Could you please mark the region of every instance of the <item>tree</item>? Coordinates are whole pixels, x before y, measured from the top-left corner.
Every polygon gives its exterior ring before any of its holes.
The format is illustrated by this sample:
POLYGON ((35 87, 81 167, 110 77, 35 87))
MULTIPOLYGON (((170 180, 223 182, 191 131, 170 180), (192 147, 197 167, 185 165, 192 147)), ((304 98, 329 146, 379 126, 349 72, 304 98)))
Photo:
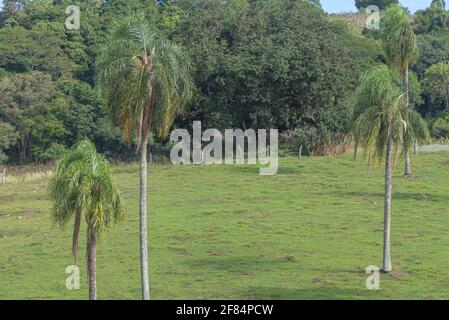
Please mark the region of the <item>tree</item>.
POLYGON ((58 79, 64 75, 66 76, 75 69, 75 65, 62 48, 68 43, 63 38, 64 31, 64 27, 63 23, 39 21, 30 29, 26 29, 21 26, 0 28, 0 66, 8 71, 19 73, 38 70, 50 74, 53 80, 58 79))
POLYGON ((247 10, 225 6, 192 10, 172 34, 173 39, 178 39, 188 49, 194 68, 194 77, 197 88, 189 113, 176 121, 185 127, 199 118, 206 127, 221 129, 232 128, 278 128, 281 132, 301 127, 318 135, 325 133, 332 137, 342 136, 348 133, 347 105, 345 101, 354 89, 361 71, 376 63, 376 58, 381 55, 382 49, 376 41, 363 37, 358 30, 351 30, 347 23, 330 19, 320 10, 302 1, 292 0, 251 2, 247 10))
POLYGON ((0 163, 2 163, 9 159, 8 158, 4 151, 8 149, 8 148, 16 142, 17 138, 17 134, 13 126, 12 127, 9 123, 5 123, 0 121, 0 163))
POLYGON ((421 34, 417 36, 419 46, 420 56, 414 68, 417 72, 420 78, 424 78, 426 69, 434 64, 442 62, 449 60, 449 33, 446 31, 440 30, 427 34, 421 34))
POLYGON ((193 84, 190 77, 190 64, 186 55, 182 49, 164 38, 146 21, 145 15, 131 15, 116 24, 108 38, 98 60, 97 71, 97 83, 111 111, 113 120, 122 130, 126 139, 130 142, 133 132, 137 139, 137 150, 140 154, 140 232, 142 287, 142 297, 147 301, 150 297, 148 274, 147 217, 147 159, 148 137, 150 131, 161 137, 166 136, 177 114, 182 111, 192 96, 193 84))
MULTIPOLYGON (((406 105, 404 109, 404 120, 408 123, 410 122, 409 115, 410 110, 409 89, 409 67, 418 60, 419 52, 416 36, 413 31, 412 27, 405 9, 399 5, 393 5, 387 8, 383 22, 384 22, 383 39, 384 48, 389 66, 393 69, 399 70, 403 83, 405 93, 406 105)), ((412 130, 408 130, 404 140, 403 150, 405 161, 405 177, 411 177, 411 171, 409 149, 415 140, 412 130)))
POLYGON ((440 10, 445 10, 446 4, 445 0, 432 0, 431 4, 431 8, 437 9, 440 10))
POLYGON ((4 25, 5 24, 14 24, 21 20, 25 14, 24 15, 23 9, 26 0, 3 0, 2 3, 2 9, 0 12, 0 26, 4 25))
MULTIPOLYGON (((81 138, 87 137, 95 143, 98 150, 107 156, 121 159, 134 157, 133 147, 125 142, 118 127, 110 124, 108 107, 93 89, 94 84, 95 62, 115 21, 131 12, 145 12, 148 21, 153 22, 171 41, 182 44, 188 51, 193 64, 196 88, 191 109, 185 115, 176 119, 177 126, 189 127, 193 119, 202 121, 205 126, 221 129, 233 127, 271 128, 276 127, 283 131, 293 130, 299 127, 314 133, 316 143, 322 140, 317 136, 348 137, 348 123, 346 98, 351 95, 361 72, 383 58, 378 42, 360 35, 360 29, 348 28, 347 24, 330 17, 310 4, 319 4, 318 0, 301 1, 195 0, 158 1, 159 5, 147 0, 89 0, 77 1, 82 13, 81 30, 69 30, 65 28, 66 6, 73 3, 69 0, 47 1, 5 0, 3 10, 0 14, 0 78, 12 80, 18 73, 25 75, 38 72, 50 76, 52 90, 45 101, 37 106, 24 103, 20 111, 7 121, 20 133, 20 139, 4 152, 11 162, 45 162, 53 159, 54 151, 62 147, 69 148, 81 138)), ((0 109, 8 98, 1 94, 0 109)))
POLYGON ((14 147, 18 150, 20 162, 22 163, 28 158, 32 157, 32 147, 38 145, 43 145, 36 134, 40 129, 40 132, 46 132, 46 138, 60 136, 63 130, 59 130, 60 125, 57 120, 51 117, 36 119, 40 115, 47 114, 45 110, 47 104, 53 91, 55 84, 48 75, 35 71, 35 72, 24 74, 17 74, 10 77, 3 78, 0 82, 0 95, 2 98, 0 102, 0 116, 3 122, 8 123, 14 128, 18 137, 14 143, 14 147), (55 135, 48 135, 51 131, 55 135))
POLYGON ((440 99, 443 101, 446 109, 449 110, 449 62, 444 62, 433 65, 426 70, 425 85, 426 83, 426 91, 430 94, 432 102, 436 102, 440 99))
POLYGON ((430 6, 426 9, 417 11, 414 18, 414 26, 417 33, 428 33, 432 31, 439 30, 447 30, 449 26, 449 18, 448 14, 445 9, 446 4, 444 0, 433 0, 430 6))
POLYGON ((314 6, 321 9, 322 7, 320 0, 308 0, 309 3, 314 6))
POLYGON ((406 130, 406 123, 403 117, 403 109, 406 105, 406 101, 405 94, 400 86, 397 86, 393 72, 389 70, 387 66, 380 66, 372 69, 362 77, 361 83, 355 92, 352 100, 353 106, 353 112, 351 120, 353 133, 357 143, 363 146, 366 154, 371 158, 380 160, 385 158, 385 183, 384 206, 384 225, 383 272, 390 272, 392 268, 390 248, 391 213, 392 199, 392 169, 393 150, 402 143, 406 130))
POLYGON ((358 10, 366 8, 371 5, 373 5, 378 6, 380 10, 384 10, 385 9, 389 6, 393 4, 397 4, 399 3, 398 0, 356 0, 355 3, 356 6, 358 10))
POLYGON ((78 249, 78 242, 81 220, 83 216, 87 224, 87 267, 89 279, 89 300, 96 300, 97 296, 96 273, 96 246, 97 238, 101 238, 105 232, 112 224, 123 220, 124 214, 124 208, 120 192, 117 187, 107 160, 101 155, 97 154, 94 144, 87 140, 83 140, 71 151, 67 153, 58 161, 55 174, 49 185, 49 192, 53 205, 51 211, 51 218, 53 222, 63 227, 74 217, 74 223, 72 245, 72 253, 76 262, 78 249))

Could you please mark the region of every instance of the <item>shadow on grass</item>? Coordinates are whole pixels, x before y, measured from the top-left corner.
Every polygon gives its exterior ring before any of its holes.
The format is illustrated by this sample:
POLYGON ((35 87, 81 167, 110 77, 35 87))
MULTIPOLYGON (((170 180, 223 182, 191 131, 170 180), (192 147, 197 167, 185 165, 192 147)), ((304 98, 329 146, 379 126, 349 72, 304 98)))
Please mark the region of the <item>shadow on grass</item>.
MULTIPOLYGON (((437 202, 441 201, 445 201, 445 197, 438 195, 432 195, 421 193, 396 192, 394 192, 393 190, 392 198, 398 200, 417 200, 437 202)), ((383 192, 375 192, 353 191, 347 191, 345 192, 336 192, 331 194, 334 195, 338 194, 343 196, 360 197, 365 198, 370 197, 381 198, 385 197, 383 192)))
POLYGON ((250 274, 254 272, 270 272, 281 266, 290 264, 296 267, 297 266, 297 262, 295 258, 290 256, 275 258, 271 258, 260 256, 250 256, 232 257, 224 255, 220 256, 212 256, 205 258, 195 259, 190 262, 191 267, 206 269, 213 269, 239 274, 250 274))
POLYGON ((310 288, 302 289, 296 288, 264 287, 251 287, 240 294, 245 298, 243 299, 258 300, 311 300, 354 299, 360 298, 363 294, 363 287, 359 290, 351 289, 344 289, 327 286, 317 285, 316 288, 310 288))

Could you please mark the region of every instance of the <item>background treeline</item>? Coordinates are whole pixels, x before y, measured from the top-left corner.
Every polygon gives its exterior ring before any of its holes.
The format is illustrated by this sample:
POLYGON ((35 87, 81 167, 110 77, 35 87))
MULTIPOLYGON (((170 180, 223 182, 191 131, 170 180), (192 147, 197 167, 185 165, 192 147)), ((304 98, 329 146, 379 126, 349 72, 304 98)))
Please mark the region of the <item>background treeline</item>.
MULTIPOLYGON (((302 144, 305 152, 315 154, 334 154, 344 151, 350 144, 348 98, 353 91, 361 74, 371 66, 385 62, 378 31, 365 32, 342 19, 326 15, 320 8, 318 1, 289 0, 188 0, 168 1, 138 0, 53 0, 4 0, 3 10, 0 14, 0 162, 21 163, 43 163, 54 159, 81 138, 88 137, 110 158, 123 159, 134 157, 134 148, 125 143, 118 129, 111 124, 106 107, 95 88, 94 78, 96 57, 112 22, 132 12, 145 12, 149 19, 173 41, 185 47, 192 61, 196 88, 193 100, 187 112, 177 119, 175 126, 189 128, 194 120, 201 120, 206 128, 280 128, 284 151, 298 150, 302 144), (65 29, 66 7, 73 4, 81 7, 81 30, 65 29)), ((417 13, 412 20, 418 36, 421 55, 411 74, 411 100, 427 119, 436 138, 449 138, 449 65, 449 16, 442 1, 438 0, 428 9, 417 13)), ((152 139, 153 149, 167 142, 152 139)))

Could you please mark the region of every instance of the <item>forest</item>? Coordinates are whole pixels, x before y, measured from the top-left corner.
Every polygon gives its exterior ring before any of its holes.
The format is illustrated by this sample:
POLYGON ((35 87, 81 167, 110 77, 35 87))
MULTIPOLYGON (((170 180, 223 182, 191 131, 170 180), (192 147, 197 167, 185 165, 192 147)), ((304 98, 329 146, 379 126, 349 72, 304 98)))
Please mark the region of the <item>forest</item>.
MULTIPOLYGON (((8 164, 45 163, 53 161, 80 139, 86 137, 94 141, 100 152, 113 159, 134 159, 134 148, 124 140, 120 132, 110 120, 107 107, 96 89, 94 77, 98 54, 112 22, 132 12, 143 12, 159 31, 171 40, 185 48, 191 59, 195 89, 187 110, 177 117, 173 127, 190 128, 193 120, 200 120, 207 128, 278 128, 281 133, 282 152, 287 154, 303 145, 305 154, 329 155, 343 151, 350 140, 350 114, 348 99, 362 74, 371 66, 385 64, 386 60, 380 40, 381 30, 366 30, 355 27, 349 22, 324 13, 320 7, 303 1, 233 0, 223 2, 216 0, 147 1, 143 0, 19 1, 6 0, 0 15, 0 161, 8 164), (81 10, 80 30, 68 30, 65 26, 67 5, 78 4, 81 10)), ((449 75, 449 24, 448 13, 438 0, 425 10, 418 11, 412 18, 414 31, 417 35, 420 54, 410 73, 410 98, 417 111, 425 118, 434 140, 449 139, 448 89, 449 75)), ((152 136, 149 141, 155 153, 164 149, 168 139, 152 136)), ((381 8, 392 1, 380 1, 381 8)))

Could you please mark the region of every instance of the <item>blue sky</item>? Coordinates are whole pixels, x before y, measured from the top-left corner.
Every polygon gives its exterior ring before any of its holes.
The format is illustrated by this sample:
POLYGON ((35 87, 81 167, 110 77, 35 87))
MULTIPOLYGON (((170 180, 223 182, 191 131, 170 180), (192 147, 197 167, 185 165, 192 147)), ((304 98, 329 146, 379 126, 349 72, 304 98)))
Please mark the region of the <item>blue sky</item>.
MULTIPOLYGON (((355 11, 356 9, 354 5, 355 0, 321 0, 322 5, 324 10, 331 13, 340 12, 355 11)), ((423 9, 429 6, 432 0, 399 0, 403 5, 409 8, 412 13, 420 9, 423 9)), ((0 0, 0 7, 2 4, 2 0, 0 0)))
MULTIPOLYGON (((356 11, 355 4, 354 6, 355 0, 321 0, 321 3, 324 10, 331 13, 345 12, 352 11, 356 11)), ((424 9, 430 6, 431 0, 400 0, 400 3, 409 8, 409 10, 413 13, 420 9, 424 9)))

